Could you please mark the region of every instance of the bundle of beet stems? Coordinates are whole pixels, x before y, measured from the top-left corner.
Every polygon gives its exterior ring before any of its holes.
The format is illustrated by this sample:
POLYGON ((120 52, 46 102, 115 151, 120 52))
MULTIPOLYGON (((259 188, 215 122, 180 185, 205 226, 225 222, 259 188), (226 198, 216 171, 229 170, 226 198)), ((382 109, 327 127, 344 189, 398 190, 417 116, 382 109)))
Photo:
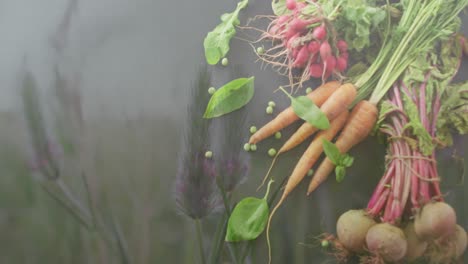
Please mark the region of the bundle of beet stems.
POLYGON ((444 201, 444 197, 440 187, 441 178, 438 174, 436 159, 436 147, 444 146, 444 132, 447 126, 454 128, 460 133, 466 133, 468 126, 468 116, 466 111, 468 100, 463 94, 468 92, 468 83, 451 85, 452 76, 458 71, 461 59, 461 44, 455 37, 438 46, 435 53, 424 54, 410 66, 403 76, 395 83, 386 101, 382 103, 380 119, 384 124, 379 125, 381 133, 385 134, 388 142, 386 170, 374 191, 366 210, 351 210, 345 213, 338 219, 337 226, 338 241, 329 235, 324 236, 335 244, 335 254, 339 260, 344 261, 352 253, 361 255, 361 263, 388 263, 401 262, 408 263, 421 260, 425 263, 458 263, 467 246, 467 234, 461 226, 456 224, 456 211, 444 201), (457 120, 463 122, 451 122, 446 119, 457 120))
MULTIPOLYGON (((397 22, 391 20, 391 16, 387 14, 387 26, 383 33, 384 39, 382 46, 376 58, 367 70, 357 78, 343 84, 334 81, 326 83, 306 96, 317 105, 330 122, 329 129, 319 132, 309 146, 293 171, 287 182, 282 196, 276 206, 271 212, 267 227, 267 239, 269 247, 269 255, 271 261, 271 251, 268 232, 273 215, 291 192, 302 180, 318 159, 323 151, 322 139, 332 139, 338 135, 335 145, 341 153, 346 153, 354 146, 366 138, 376 123, 378 112, 377 106, 400 76, 420 54, 428 52, 438 40, 447 38, 456 33, 460 23, 458 15, 468 4, 468 0, 411 0, 399 2, 401 16, 397 22), (369 96, 369 100, 363 100, 369 96), (352 111, 348 114, 350 107, 352 111)), ((255 144, 300 119, 295 113, 293 108, 289 107, 281 113, 273 120, 260 129, 250 138, 249 143, 255 144)), ((315 133, 318 129, 306 121, 280 149, 272 164, 280 154, 284 153, 298 145, 315 133)), ((327 156, 317 169, 312 179, 307 192, 309 194, 325 181, 336 165, 327 156)), ((423 182, 421 186, 429 186, 429 182, 423 182)), ((271 169, 263 181, 265 181, 271 169)))

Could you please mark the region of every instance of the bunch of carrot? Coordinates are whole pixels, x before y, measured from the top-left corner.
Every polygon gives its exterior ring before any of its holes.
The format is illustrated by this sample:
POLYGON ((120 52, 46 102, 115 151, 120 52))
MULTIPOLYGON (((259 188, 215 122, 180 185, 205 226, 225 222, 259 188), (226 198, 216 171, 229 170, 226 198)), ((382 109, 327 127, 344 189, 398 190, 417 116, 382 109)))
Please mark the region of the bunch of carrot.
MULTIPOLYGON (((358 103, 349 114, 348 109, 355 98, 357 93, 355 86, 350 83, 341 84, 335 81, 324 84, 307 95, 316 105, 320 106, 321 111, 327 116, 331 123, 328 129, 320 131, 315 137, 296 165, 286 184, 282 195, 279 201, 272 211, 268 222, 267 229, 269 229, 272 217, 286 198, 303 179, 307 173, 314 165, 318 160, 323 151, 322 139, 331 140, 342 130, 335 143, 341 153, 346 152, 366 138, 373 128, 377 118, 378 112, 377 107, 373 104, 367 101, 363 100, 358 103)), ((251 136, 249 143, 255 144, 296 121, 299 119, 290 106, 282 112, 274 119, 268 123, 251 136)), ((305 122, 278 151, 278 155, 287 151, 300 144, 317 131, 317 128, 305 122)), ((307 193, 309 194, 315 190, 320 184, 324 182, 335 167, 330 159, 325 158, 315 173, 309 185, 307 193)), ((267 241, 269 236, 267 231, 267 241)))

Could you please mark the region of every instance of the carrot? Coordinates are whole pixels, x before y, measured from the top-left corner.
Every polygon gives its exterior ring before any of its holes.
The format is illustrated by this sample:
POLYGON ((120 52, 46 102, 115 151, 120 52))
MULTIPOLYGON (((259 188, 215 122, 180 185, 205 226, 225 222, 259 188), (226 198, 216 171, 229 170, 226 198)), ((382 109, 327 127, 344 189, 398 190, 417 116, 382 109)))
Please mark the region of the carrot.
MULTIPOLYGON (((331 121, 334 119, 344 111, 345 111, 355 98, 357 93, 356 89, 353 84, 349 83, 340 86, 323 104, 320 109, 327 117, 331 121)), ((283 153, 295 147, 301 143, 311 135, 317 131, 317 128, 306 122, 288 139, 278 152, 279 153, 283 153)))
MULTIPOLYGON (((269 242, 269 236, 268 232, 270 225, 271 220, 273 216, 277 210, 294 188, 300 183, 307 173, 308 170, 313 166, 320 156, 323 151, 322 139, 332 140, 341 129, 344 125, 348 117, 348 111, 346 110, 336 118, 332 121, 329 128, 318 133, 307 149, 302 156, 296 166, 289 178, 285 186, 282 196, 270 214, 267 226, 267 239, 269 242)), ((271 251, 270 254, 271 257, 271 251)))
MULTIPOLYGON (((376 106, 368 101, 364 100, 358 103, 353 109, 347 122, 343 130, 335 143, 340 152, 343 153, 347 152, 354 146, 366 138, 371 131, 376 121, 378 114, 378 110, 376 106)), ((324 182, 335 167, 335 166, 329 158, 325 158, 315 173, 308 187, 307 195, 314 191, 322 182, 324 182)))
MULTIPOLYGON (((277 132, 282 129, 288 126, 299 119, 299 118, 293 111, 292 107, 288 107, 279 114, 272 120, 261 128, 249 138, 249 144, 255 144, 263 140, 277 132)), ((336 81, 330 81, 320 86, 306 96, 313 101, 317 106, 321 106, 330 96, 333 93, 340 87, 340 83, 336 81)))

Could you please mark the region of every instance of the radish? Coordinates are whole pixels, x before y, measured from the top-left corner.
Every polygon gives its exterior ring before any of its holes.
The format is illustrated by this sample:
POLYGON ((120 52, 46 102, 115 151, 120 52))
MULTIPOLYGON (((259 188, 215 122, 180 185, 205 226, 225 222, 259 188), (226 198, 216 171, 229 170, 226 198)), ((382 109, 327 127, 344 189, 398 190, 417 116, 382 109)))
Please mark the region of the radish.
POLYGON ((296 56, 293 65, 293 67, 300 68, 304 67, 307 62, 309 58, 308 46, 304 45, 299 51, 296 56))
POLYGON ((436 202, 427 204, 422 208, 420 212, 416 214, 414 223, 415 227, 415 231, 418 236, 423 239, 429 240, 447 236, 453 233, 455 229, 456 223, 456 214, 454 210, 451 206, 446 203, 442 202, 436 202))
POLYGON ((321 26, 316 27, 313 31, 312 35, 315 39, 320 40, 326 39, 327 33, 325 25, 321 25, 321 26))
POLYGON ((346 41, 342 40, 339 40, 336 45, 339 51, 342 53, 346 52, 348 48, 348 43, 347 45, 346 41))
POLYGON ((300 32, 304 31, 309 24, 309 21, 303 20, 299 18, 294 18, 289 24, 289 30, 291 30, 295 32, 300 32))
POLYGON ((310 42, 309 42, 308 46, 308 50, 309 52, 314 54, 318 52, 319 52, 320 47, 320 43, 317 41, 312 41, 310 42))
POLYGON ((272 26, 271 26, 269 30, 268 31, 268 32, 271 36, 272 37, 276 38, 278 36, 275 36, 279 33, 280 27, 278 25, 274 25, 272 26))
POLYGON ((285 15, 278 17, 277 21, 277 25, 282 26, 290 19, 290 16, 286 15, 285 15))
POLYGON ((337 58, 336 65, 337 70, 341 72, 345 71, 347 67, 347 59, 342 56, 341 56, 337 58))
MULTIPOLYGON (((287 37, 286 47, 289 49, 297 48, 293 45, 298 45, 296 44, 295 43, 296 39, 301 36, 300 35, 299 33, 294 33, 294 35, 288 38, 287 37)), ((294 32, 292 31, 287 31, 290 32, 294 32)))
POLYGON ((321 63, 318 61, 319 55, 318 53, 312 53, 312 55, 309 61, 311 64, 314 63, 319 62, 317 63, 321 63))
POLYGON ((331 56, 331 47, 327 40, 321 43, 320 50, 320 56, 322 60, 322 61, 326 61, 329 56, 331 56))
POLYGON ((294 0, 286 0, 286 7, 288 10, 292 10, 296 9, 296 1, 294 0))
POLYGON ((326 59, 325 60, 325 70, 328 72, 332 73, 336 66, 337 61, 335 57, 334 56, 330 56, 326 59))
POLYGON ((320 78, 322 76, 323 72, 323 66, 322 64, 314 63, 309 66, 309 75, 312 77, 316 78, 320 78))
POLYGON ((342 54, 341 52, 341 57, 345 58, 347 61, 349 57, 349 53, 347 52, 343 52, 342 54))
POLYGON ((415 223, 411 222, 405 227, 404 232, 407 240, 408 246, 406 256, 405 255, 406 260, 411 262, 421 257, 425 252, 427 248, 428 244, 427 242, 420 239, 416 234, 414 228, 414 224, 415 223))
POLYGON ((407 250, 407 241, 405 235, 401 229, 393 225, 386 223, 381 223, 371 227, 368 231, 366 237, 366 241, 369 251, 375 254, 379 257, 386 261, 390 262, 394 262, 402 260, 406 254, 407 250))
POLYGON ((296 59, 300 50, 299 48, 295 48, 294 50, 293 48, 291 55, 291 59, 294 60, 296 59))
POLYGON ((365 243, 367 231, 377 223, 374 220, 368 216, 364 210, 349 210, 340 216, 337 222, 337 235, 339 240, 343 245, 347 249, 351 251, 359 253, 364 252, 365 243))

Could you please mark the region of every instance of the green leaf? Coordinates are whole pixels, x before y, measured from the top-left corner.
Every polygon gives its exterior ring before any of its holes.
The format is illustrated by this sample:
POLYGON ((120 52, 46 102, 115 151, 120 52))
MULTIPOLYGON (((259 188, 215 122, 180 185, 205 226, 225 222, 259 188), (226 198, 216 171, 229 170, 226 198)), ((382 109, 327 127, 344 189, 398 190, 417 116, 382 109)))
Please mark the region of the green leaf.
POLYGON ((306 96, 300 96, 295 98, 288 94, 281 86, 280 88, 291 100, 291 105, 296 115, 313 126, 319 129, 324 130, 329 128, 330 124, 328 119, 324 113, 320 109, 320 108, 315 105, 313 101, 306 96))
POLYGON ((329 141, 325 139, 322 139, 322 143, 324 151, 327 157, 336 165, 340 165, 340 161, 342 160, 342 155, 336 145, 329 141))
POLYGON ((286 0, 273 0, 272 3, 272 7, 273 13, 277 16, 281 16, 290 13, 291 11, 286 8, 286 0))
POLYGON ((237 242, 256 239, 264 230, 268 219, 269 211, 268 205, 266 199, 261 199, 253 197, 247 197, 239 202, 234 209, 229 219, 227 229, 225 240, 229 242, 237 242))
POLYGON ((342 158, 340 164, 341 164, 345 167, 349 167, 352 166, 353 162, 354 162, 354 158, 348 154, 344 154, 343 156, 342 154, 342 158))
POLYGON ((410 121, 404 126, 404 129, 410 129, 413 135, 418 138, 418 148, 421 153, 425 155, 429 155, 433 152, 435 148, 435 144, 434 144, 431 136, 421 122, 419 112, 419 108, 406 93, 402 93, 403 99, 404 109, 410 121))
POLYGON ((247 6, 249 0, 243 0, 237 4, 237 7, 234 12, 230 13, 226 13, 221 16, 221 23, 215 27, 212 31, 208 33, 204 40, 205 57, 208 64, 213 65, 217 64, 221 58, 225 57, 230 49, 229 45, 232 38, 236 33, 235 26, 239 25, 238 15, 240 11, 247 6))
POLYGON ((338 166, 335 168, 336 180, 339 184, 340 183, 344 180, 345 174, 345 167, 343 166, 338 166))
POLYGON ((231 81, 220 88, 213 94, 208 104, 205 112, 203 118, 211 118, 218 117, 236 110, 242 107, 248 103, 252 99, 254 92, 254 76, 249 78, 239 78, 231 81))

